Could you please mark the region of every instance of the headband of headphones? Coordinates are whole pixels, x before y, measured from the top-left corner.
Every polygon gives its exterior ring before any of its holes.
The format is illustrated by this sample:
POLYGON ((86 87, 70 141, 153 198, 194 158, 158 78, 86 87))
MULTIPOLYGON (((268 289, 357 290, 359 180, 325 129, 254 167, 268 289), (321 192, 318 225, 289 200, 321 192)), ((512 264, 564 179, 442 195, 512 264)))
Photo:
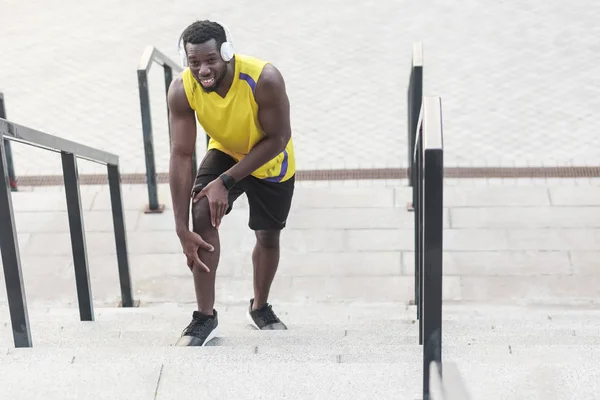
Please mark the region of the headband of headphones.
MULTIPOLYGON (((220 50, 220 54, 223 60, 227 62, 233 58, 234 54, 234 50, 230 32, 228 28, 224 24, 217 22, 220 26, 224 29, 226 37, 226 41, 221 45, 220 50)), ((188 67, 187 61, 187 57, 184 45, 183 44, 183 31, 179 38, 178 45, 178 51, 181 58, 181 62, 184 67, 188 67)))

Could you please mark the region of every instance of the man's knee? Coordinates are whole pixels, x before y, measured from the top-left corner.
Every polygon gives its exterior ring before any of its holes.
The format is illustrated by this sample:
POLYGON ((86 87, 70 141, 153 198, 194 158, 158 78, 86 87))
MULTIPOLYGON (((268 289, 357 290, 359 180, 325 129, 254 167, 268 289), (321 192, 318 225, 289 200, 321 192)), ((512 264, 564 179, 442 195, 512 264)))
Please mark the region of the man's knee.
POLYGON ((255 232, 257 243, 260 247, 265 248, 278 248, 279 246, 280 230, 260 230, 255 232))
POLYGON ((192 204, 192 211, 193 231, 199 234, 207 231, 205 230, 213 229, 210 216, 210 208, 208 200, 205 196, 197 202, 192 204))

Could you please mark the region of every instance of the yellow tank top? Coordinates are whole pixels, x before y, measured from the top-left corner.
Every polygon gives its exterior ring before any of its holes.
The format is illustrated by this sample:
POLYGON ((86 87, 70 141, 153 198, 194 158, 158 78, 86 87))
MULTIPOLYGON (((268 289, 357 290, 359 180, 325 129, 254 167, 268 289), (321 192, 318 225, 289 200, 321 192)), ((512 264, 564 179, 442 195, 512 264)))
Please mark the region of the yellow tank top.
MULTIPOLYGON (((264 136, 258 120, 258 106, 254 97, 254 89, 266 62, 252 57, 236 54, 234 77, 231 87, 224 99, 215 92, 205 93, 187 67, 182 73, 182 77, 184 88, 189 104, 196 113, 198 121, 210 138, 208 149, 217 149, 229 155, 239 162, 264 136)), ((254 171, 251 175, 257 178, 273 182, 282 182, 291 178, 295 172, 295 161, 293 145, 291 138, 284 151, 268 162, 254 171)))

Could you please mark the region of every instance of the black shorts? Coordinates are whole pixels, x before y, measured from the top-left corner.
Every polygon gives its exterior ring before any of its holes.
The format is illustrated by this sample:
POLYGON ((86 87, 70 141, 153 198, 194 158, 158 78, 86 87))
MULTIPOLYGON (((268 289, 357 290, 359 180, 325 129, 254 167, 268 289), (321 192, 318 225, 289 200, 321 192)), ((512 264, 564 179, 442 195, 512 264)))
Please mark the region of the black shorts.
MULTIPOLYGON (((229 192, 229 205, 226 214, 230 212, 235 201, 242 193, 246 193, 249 205, 249 227, 253 230, 280 230, 284 228, 290 211, 294 189, 295 175, 283 182, 269 182, 250 175, 236 184, 229 192)), ((207 185, 236 164, 235 160, 227 154, 215 149, 210 149, 205 156, 201 163, 193 186, 192 197, 207 185)))

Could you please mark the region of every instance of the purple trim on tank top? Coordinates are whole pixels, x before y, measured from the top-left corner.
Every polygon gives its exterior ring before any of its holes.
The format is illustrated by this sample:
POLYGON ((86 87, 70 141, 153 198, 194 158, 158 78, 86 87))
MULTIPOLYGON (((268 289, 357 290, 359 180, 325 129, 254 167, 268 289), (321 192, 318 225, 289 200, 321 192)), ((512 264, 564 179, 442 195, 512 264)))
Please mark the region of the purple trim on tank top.
POLYGON ((287 173, 288 165, 288 155, 287 150, 283 150, 284 158, 281 167, 281 171, 279 175, 275 177, 272 177, 266 178, 263 180, 270 182, 275 182, 275 183, 279 182, 284 178, 287 173))
POLYGON ((243 80, 247 82, 251 88, 253 95, 256 87, 256 83, 252 77, 247 74, 243 73, 240 72, 239 77, 239 79, 243 80))

